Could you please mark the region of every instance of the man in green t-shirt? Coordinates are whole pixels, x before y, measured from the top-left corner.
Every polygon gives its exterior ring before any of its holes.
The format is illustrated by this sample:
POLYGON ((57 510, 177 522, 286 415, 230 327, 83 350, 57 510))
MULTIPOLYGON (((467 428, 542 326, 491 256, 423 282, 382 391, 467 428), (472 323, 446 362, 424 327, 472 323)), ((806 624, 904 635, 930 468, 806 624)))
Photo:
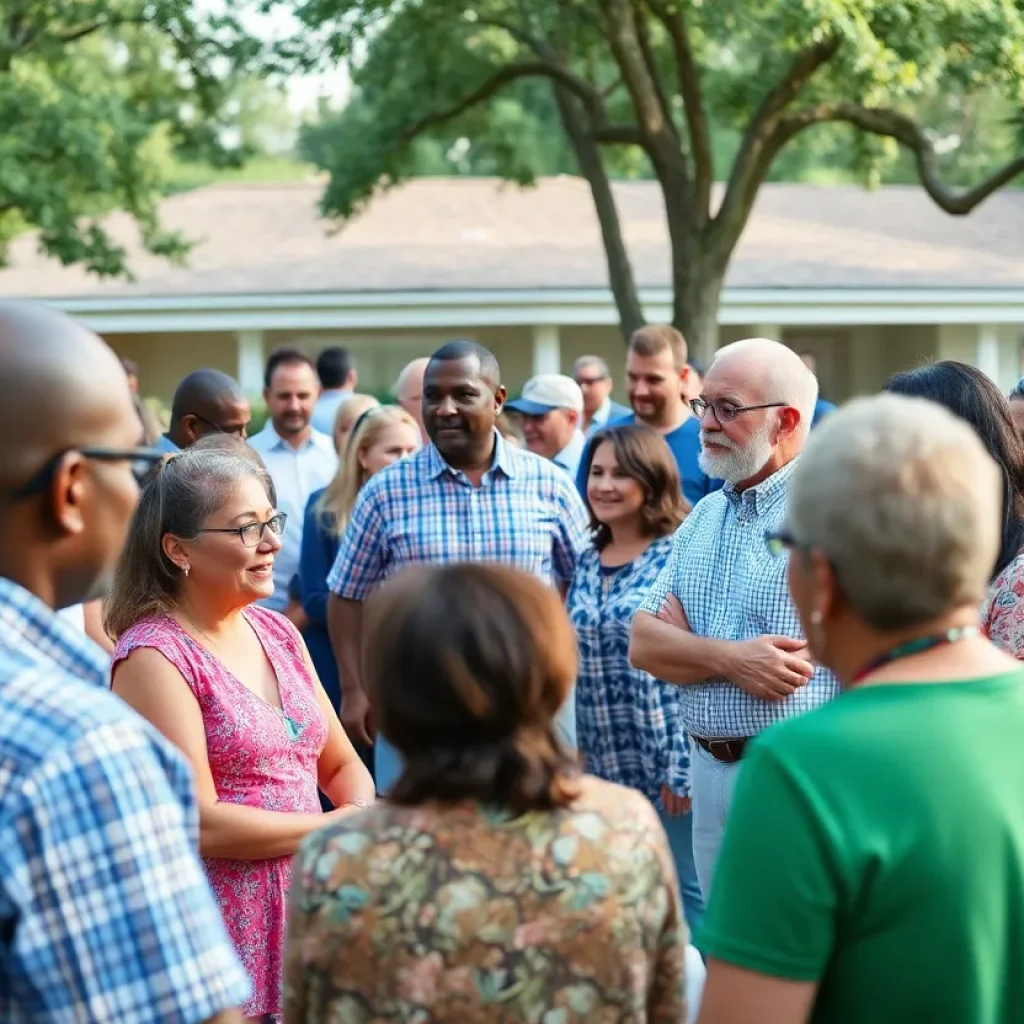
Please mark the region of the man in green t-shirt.
POLYGON ((1024 1018, 1024 672, 977 632, 978 611, 998 549, 1002 478, 974 431, 935 404, 888 395, 854 403, 830 417, 813 436, 791 481, 785 527, 768 541, 774 550, 788 549, 790 588, 815 658, 834 670, 848 692, 820 710, 778 725, 759 736, 741 770, 704 927, 696 938, 710 965, 700 1024, 1007 1024, 1024 1018))

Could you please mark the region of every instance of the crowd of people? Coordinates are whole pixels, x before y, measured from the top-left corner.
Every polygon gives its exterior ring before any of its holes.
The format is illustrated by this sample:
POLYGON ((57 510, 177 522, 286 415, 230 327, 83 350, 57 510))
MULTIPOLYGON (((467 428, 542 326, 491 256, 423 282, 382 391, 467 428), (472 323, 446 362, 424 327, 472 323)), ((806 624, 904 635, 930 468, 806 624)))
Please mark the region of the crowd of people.
POLYGON ((358 392, 358 369, 345 349, 273 351, 265 371, 266 425, 250 437, 251 403, 229 375, 201 368, 180 381, 163 431, 138 400, 138 374, 91 332, 41 305, 0 303, 0 800, 0 1018, 39 1021, 268 1021, 793 1024, 803 1021, 1003 1024, 1024 1019, 1024 806, 1017 739, 1024 724, 1024 443, 1015 424, 1022 391, 1006 398, 980 370, 948 361, 911 370, 837 411, 821 398, 811 355, 759 337, 723 346, 708 367, 694 365, 678 330, 648 325, 630 338, 624 368, 629 407, 612 402, 612 370, 596 355, 531 380, 509 401, 494 354, 472 341, 452 341, 402 370, 392 405, 358 392))

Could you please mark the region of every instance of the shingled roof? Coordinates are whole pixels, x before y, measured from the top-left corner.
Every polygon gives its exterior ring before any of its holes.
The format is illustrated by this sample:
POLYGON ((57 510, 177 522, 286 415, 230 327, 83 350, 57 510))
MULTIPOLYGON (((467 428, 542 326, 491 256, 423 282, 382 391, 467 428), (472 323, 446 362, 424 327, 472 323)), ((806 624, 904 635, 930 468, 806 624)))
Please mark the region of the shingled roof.
MULTIPOLYGON (((0 294, 42 297, 213 295, 603 288, 607 279, 597 222, 586 183, 573 177, 556 177, 524 190, 490 179, 418 179, 384 195, 341 230, 318 216, 323 182, 213 185, 165 200, 162 219, 195 243, 186 267, 174 267, 143 252, 128 218, 117 213, 106 221, 111 232, 129 248, 135 281, 99 281, 76 268, 66 268, 38 254, 33 237, 19 238, 12 248, 10 269, 0 272, 0 294)), ((966 219, 946 216, 916 187, 887 187, 871 193, 855 187, 826 188, 783 184, 765 186, 731 266, 727 284, 740 288, 876 288, 1024 287, 1024 191, 1005 191, 994 196, 966 219)), ((654 182, 617 183, 616 196, 639 285, 661 288, 669 284, 667 236, 660 193, 654 182)))

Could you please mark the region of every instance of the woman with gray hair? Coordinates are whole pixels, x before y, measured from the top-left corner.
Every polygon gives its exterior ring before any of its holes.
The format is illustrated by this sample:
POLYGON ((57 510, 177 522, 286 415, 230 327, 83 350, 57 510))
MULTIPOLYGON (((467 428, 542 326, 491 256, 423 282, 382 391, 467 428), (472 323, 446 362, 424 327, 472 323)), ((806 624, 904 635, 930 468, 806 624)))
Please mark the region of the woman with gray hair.
POLYGON ((284 616, 254 604, 273 592, 273 563, 282 543, 286 517, 274 508, 271 483, 260 462, 222 445, 196 446, 167 459, 142 494, 116 574, 106 614, 106 628, 115 641, 112 688, 186 754, 193 766, 200 813, 200 852, 228 930, 252 981, 252 996, 243 1009, 251 1019, 279 1015, 287 895, 291 877, 291 859, 302 839, 312 831, 373 801, 373 782, 350 744, 314 670, 302 636, 284 616), (323 816, 317 789, 324 792, 336 809, 323 816))
POLYGON ((766 540, 774 554, 789 558, 789 584, 813 657, 834 671, 846 690, 832 704, 778 725, 758 740, 743 763, 699 946, 710 959, 701 1024, 830 1022, 998 1024, 1023 1020, 1024 876, 1024 671, 979 632, 979 608, 1000 543, 1002 476, 972 427, 924 399, 884 395, 852 403, 827 419, 813 435, 791 479, 785 525, 766 540))

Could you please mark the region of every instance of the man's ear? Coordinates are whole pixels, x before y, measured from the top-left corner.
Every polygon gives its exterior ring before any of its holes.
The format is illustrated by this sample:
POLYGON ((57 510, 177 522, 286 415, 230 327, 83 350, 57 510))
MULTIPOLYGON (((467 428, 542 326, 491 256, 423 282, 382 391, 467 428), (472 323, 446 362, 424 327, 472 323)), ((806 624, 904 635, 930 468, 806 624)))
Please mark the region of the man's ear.
POLYGON ((790 406, 786 406, 778 410, 779 414, 779 429, 778 433, 780 438, 788 438, 793 436, 799 428, 802 419, 800 411, 794 407, 790 406))
POLYGON ((86 506, 88 499, 87 460, 77 452, 68 452, 59 463, 53 477, 50 489, 53 516, 58 527, 67 534, 78 536, 85 531, 87 524, 86 506))
POLYGON ((507 388, 503 385, 499 385, 495 392, 495 414, 499 415, 504 408, 507 396, 507 388))

